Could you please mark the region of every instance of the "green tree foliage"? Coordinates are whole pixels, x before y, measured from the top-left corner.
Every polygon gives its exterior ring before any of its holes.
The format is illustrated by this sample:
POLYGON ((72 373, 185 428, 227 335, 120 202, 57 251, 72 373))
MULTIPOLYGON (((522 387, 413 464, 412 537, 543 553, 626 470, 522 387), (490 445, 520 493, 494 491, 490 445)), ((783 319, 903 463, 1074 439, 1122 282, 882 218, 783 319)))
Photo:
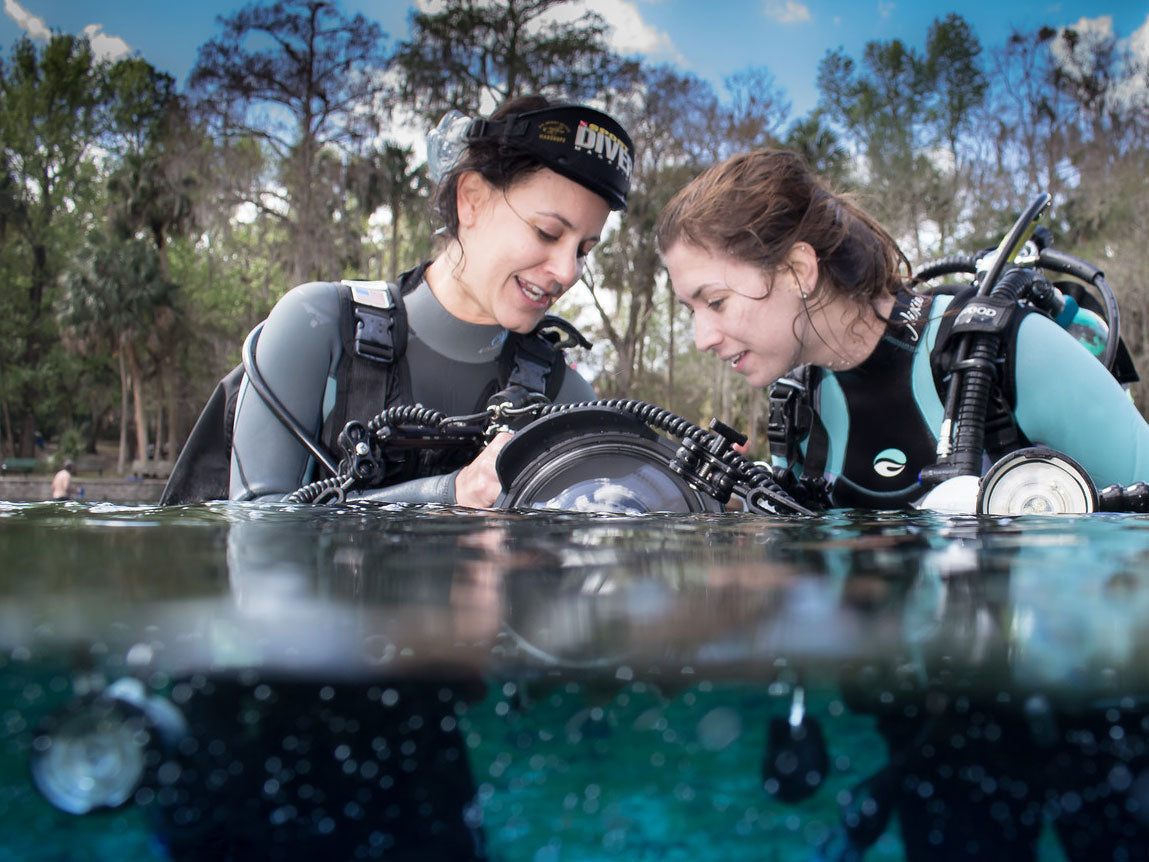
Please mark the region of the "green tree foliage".
POLYGON ((57 277, 90 213, 95 171, 92 156, 103 127, 101 70, 94 62, 88 41, 56 34, 41 51, 27 38, 16 43, 8 63, 0 64, 0 139, 3 145, 3 207, 5 278, 0 286, 0 298, 7 316, 0 363, 6 369, 0 381, 8 441, 21 456, 30 457, 41 411, 64 385, 53 372, 63 366, 50 358, 59 349, 51 309, 57 277))
POLYGON ((428 257, 431 250, 430 234, 424 214, 431 191, 426 173, 421 165, 415 164, 411 148, 393 143, 388 143, 371 152, 351 159, 347 165, 346 187, 362 232, 368 236, 360 246, 364 253, 357 262, 357 276, 396 279, 403 268, 411 261, 428 257), (383 206, 389 214, 387 241, 381 244, 371 244, 372 227, 366 221, 383 206))
POLYGON ((981 45, 966 21, 953 13, 942 20, 935 20, 930 27, 926 42, 925 77, 930 95, 927 105, 926 123, 927 133, 926 145, 948 156, 933 188, 935 196, 927 202, 928 217, 938 228, 938 247, 946 251, 950 242, 961 231, 961 219, 970 206, 973 165, 977 152, 966 143, 980 131, 980 110, 986 98, 988 82, 980 63, 981 45))
POLYGON ((390 277, 430 253, 436 223, 425 206, 431 189, 411 133, 452 106, 472 115, 511 95, 533 92, 593 101, 618 115, 637 143, 633 191, 628 212, 613 216, 587 267, 588 289, 573 289, 561 308, 597 342, 583 368, 592 368, 600 393, 653 400, 703 424, 713 415, 756 435, 762 399, 728 368, 693 348, 689 320, 673 297, 650 232, 668 198, 705 167, 738 151, 781 143, 800 152, 834 187, 851 191, 881 218, 915 261, 993 245, 1034 192, 1050 190, 1057 247, 1102 264, 1121 301, 1124 337, 1143 368, 1149 368, 1149 289, 1143 235, 1148 218, 1149 124, 1145 64, 1099 19, 1069 29, 1037 26, 984 49, 972 27, 957 14, 939 18, 916 40, 873 42, 856 56, 833 50, 821 61, 819 108, 795 118, 767 68, 746 68, 718 87, 671 68, 644 65, 611 52, 610 22, 567 0, 448 0, 412 14, 410 36, 390 62, 379 25, 322 0, 284 0, 250 5, 221 21, 220 35, 202 46, 187 94, 139 57, 101 66, 83 40, 57 36, 44 45, 18 41, 0 68, 0 304, 0 423, 7 452, 30 451, 35 429, 54 435, 80 425, 121 431, 140 449, 163 428, 173 451, 217 378, 235 364, 243 337, 297 281, 313 277, 390 277), (131 409, 116 410, 119 393, 131 409))
POLYGON ((824 121, 821 110, 815 110, 808 116, 797 121, 790 127, 782 144, 787 148, 801 154, 807 163, 833 187, 844 187, 850 182, 852 163, 848 151, 843 147, 837 133, 824 121))
MULTIPOLYGON (((616 103, 615 112, 632 137, 636 150, 627 212, 589 263, 591 294, 598 313, 598 329, 606 338, 613 354, 611 372, 600 377, 599 388, 606 394, 617 395, 648 388, 644 350, 649 324, 657 302, 657 288, 664 282, 662 265, 652 235, 657 216, 674 192, 710 161, 716 144, 714 130, 720 128, 720 108, 712 88, 706 82, 664 66, 643 71, 643 82, 616 103)), ((673 375, 673 368, 659 370, 673 375)))
POLYGON ((224 33, 201 46, 189 85, 214 133, 222 139, 254 139, 267 149, 269 172, 254 195, 244 188, 232 188, 236 201, 244 200, 282 223, 285 241, 280 249, 296 282, 332 274, 340 257, 332 227, 334 213, 338 211, 342 154, 355 148, 355 142, 378 131, 381 99, 387 91, 384 75, 388 60, 380 27, 360 14, 348 17, 326 0, 283 0, 269 5, 250 4, 223 21, 224 33))
POLYGON ((583 101, 623 87, 637 69, 636 62, 623 60, 609 49, 606 38, 609 24, 598 12, 586 11, 575 21, 566 0, 446 0, 431 11, 415 12, 411 20, 411 38, 398 46, 395 60, 403 81, 401 92, 404 102, 431 124, 436 122, 450 108, 470 114, 488 110, 512 96, 535 93, 583 101))
POLYGON ((97 231, 80 251, 74 265, 64 274, 58 312, 63 330, 72 348, 81 353, 103 349, 113 353, 118 359, 122 399, 121 429, 118 471, 124 474, 126 463, 129 395, 133 407, 137 458, 146 459, 148 451, 148 428, 145 416, 144 379, 149 371, 149 352, 155 352, 174 316, 173 303, 176 286, 164 276, 157 251, 148 240, 136 239, 125 241, 97 231))
POLYGON ((895 236, 908 237, 911 253, 921 257, 923 244, 920 232, 923 220, 922 202, 935 196, 939 173, 924 148, 926 111, 925 106, 930 84, 927 59, 897 38, 888 42, 868 42, 860 65, 839 50, 826 55, 820 66, 818 80, 822 108, 844 129, 857 155, 863 159, 867 170, 866 198, 895 236))

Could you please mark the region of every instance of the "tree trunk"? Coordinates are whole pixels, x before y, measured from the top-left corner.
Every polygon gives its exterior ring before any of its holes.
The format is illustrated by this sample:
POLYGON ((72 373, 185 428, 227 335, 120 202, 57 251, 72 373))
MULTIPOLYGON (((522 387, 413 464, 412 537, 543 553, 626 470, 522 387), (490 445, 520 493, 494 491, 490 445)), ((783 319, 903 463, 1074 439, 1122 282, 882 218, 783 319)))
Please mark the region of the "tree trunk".
POLYGON ((398 202, 393 200, 391 204, 391 238, 390 251, 391 279, 397 282, 399 273, 398 269, 399 265, 399 239, 400 235, 399 226, 399 218, 400 208, 398 202))
POLYGON ((157 462, 162 460, 161 443, 163 439, 164 423, 163 419, 164 415, 164 405, 162 400, 157 405, 155 411, 155 432, 154 437, 156 444, 151 460, 157 462))
POLYGON ((166 388, 166 396, 168 416, 168 433, 166 458, 174 460, 178 453, 182 430, 182 414, 180 408, 180 402, 177 394, 180 384, 177 375, 173 374, 166 388))
POLYGON ((133 396, 134 418, 136 429, 137 457, 142 463, 148 459, 148 432, 144 410, 143 396, 142 373, 134 348, 126 338, 123 341, 123 350, 127 355, 133 396))
POLYGON ((121 387, 121 407, 119 441, 117 465, 117 474, 121 476, 125 475, 128 419, 128 377, 125 362, 123 344, 118 352, 119 367, 121 387))
POLYGON ((0 414, 2 414, 4 435, 4 446, 3 451, 14 455, 15 451, 15 443, 11 421, 11 417, 9 409, 8 402, 5 400, 0 403, 0 414))

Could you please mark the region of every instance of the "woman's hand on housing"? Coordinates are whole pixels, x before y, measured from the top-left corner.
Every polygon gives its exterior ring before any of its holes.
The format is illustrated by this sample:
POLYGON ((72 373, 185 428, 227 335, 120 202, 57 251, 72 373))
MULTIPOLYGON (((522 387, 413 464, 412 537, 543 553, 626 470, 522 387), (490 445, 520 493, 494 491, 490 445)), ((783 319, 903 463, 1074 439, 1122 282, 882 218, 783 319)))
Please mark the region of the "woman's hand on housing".
POLYGON ((502 489, 495 470, 495 461, 500 451, 512 437, 511 432, 501 432, 482 450, 475 460, 459 471, 455 481, 455 492, 456 500, 459 505, 476 508, 488 508, 492 506, 502 489))

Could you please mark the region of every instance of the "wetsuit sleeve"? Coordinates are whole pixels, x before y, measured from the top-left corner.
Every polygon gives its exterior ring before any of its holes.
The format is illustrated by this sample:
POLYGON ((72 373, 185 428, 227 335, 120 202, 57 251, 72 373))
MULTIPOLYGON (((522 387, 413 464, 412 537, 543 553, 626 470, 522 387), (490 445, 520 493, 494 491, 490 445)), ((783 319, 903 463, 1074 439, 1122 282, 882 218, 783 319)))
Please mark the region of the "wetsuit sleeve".
POLYGON ((597 397, 592 385, 576 371, 568 365, 562 383, 555 399, 555 403, 575 403, 593 400, 597 397))
MULTIPOLYGON (((278 302, 262 328, 255 351, 255 364, 269 387, 299 424, 316 440, 322 421, 324 396, 342 350, 339 335, 339 301, 337 284, 316 282, 295 287, 278 302)), ((311 480, 311 455, 274 414, 245 377, 240 391, 234 424, 229 496, 234 500, 281 500, 311 480)))
POLYGON ((1124 389, 1094 357, 1058 324, 1038 314, 1027 315, 1019 326, 1015 363, 1017 402, 1015 416, 1022 431, 1032 442, 1061 451, 1082 465, 1100 489, 1112 484, 1126 485, 1149 479, 1149 427, 1124 389))

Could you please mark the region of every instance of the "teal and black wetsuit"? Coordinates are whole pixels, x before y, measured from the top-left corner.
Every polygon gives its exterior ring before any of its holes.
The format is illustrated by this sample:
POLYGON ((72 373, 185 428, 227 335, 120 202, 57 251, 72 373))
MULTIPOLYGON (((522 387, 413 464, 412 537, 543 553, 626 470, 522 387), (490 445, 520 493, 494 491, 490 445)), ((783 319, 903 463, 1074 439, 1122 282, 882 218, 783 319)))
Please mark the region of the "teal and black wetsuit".
MULTIPOLYGON (((414 288, 405 293, 407 333, 405 352, 398 358, 400 378, 410 386, 411 401, 451 416, 482 411, 488 397, 500 388, 501 369, 506 367, 508 345, 516 336, 499 326, 473 324, 456 319, 441 305, 421 276, 422 267, 407 276, 416 280, 414 288)), ((340 360, 345 349, 341 329, 343 312, 337 283, 317 282, 297 286, 282 298, 270 314, 259 337, 255 359, 261 374, 288 411, 317 438, 340 393, 340 360)), ((235 500, 280 500, 316 478, 311 456, 245 380, 237 402, 231 460, 230 497, 235 500)), ((356 493, 352 498, 402 502, 454 503, 455 470, 432 475, 421 475, 384 487, 356 493)), ((592 386, 573 370, 567 369, 553 401, 567 403, 594 399, 592 386)), ((376 413, 384 408, 382 392, 376 413)), ((386 407, 395 404, 389 395, 386 407)), ((356 417, 366 422, 371 416, 356 417)))
MULTIPOLYGON (((922 468, 936 461, 936 443, 944 412, 930 361, 943 316, 953 297, 941 294, 926 300, 906 292, 899 296, 885 334, 870 357, 849 372, 820 371, 811 406, 820 420, 800 442, 796 472, 820 470, 833 484, 832 503, 837 506, 863 508, 900 508, 916 501, 925 493, 917 478, 922 468), (818 442, 811 448, 811 433, 818 442)), ((1013 416, 1025 441, 1063 452, 1081 464, 1098 487, 1149 480, 1149 427, 1119 383, 1074 337, 1041 313, 1023 315, 1011 355, 1016 394, 1013 416)))

